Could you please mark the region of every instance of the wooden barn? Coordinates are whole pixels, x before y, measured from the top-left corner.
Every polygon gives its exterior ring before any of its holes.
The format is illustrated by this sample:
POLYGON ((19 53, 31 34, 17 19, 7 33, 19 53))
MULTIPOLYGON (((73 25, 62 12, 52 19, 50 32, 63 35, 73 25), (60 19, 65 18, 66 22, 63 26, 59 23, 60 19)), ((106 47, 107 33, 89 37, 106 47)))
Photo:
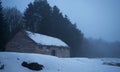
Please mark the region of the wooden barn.
POLYGON ((70 49, 68 45, 62 41, 60 39, 44 35, 36 33, 31 33, 33 32, 27 31, 22 30, 18 32, 13 38, 13 39, 10 40, 6 46, 6 51, 11 52, 16 52, 31 53, 38 53, 42 54, 51 55, 59 57, 70 57, 70 49))

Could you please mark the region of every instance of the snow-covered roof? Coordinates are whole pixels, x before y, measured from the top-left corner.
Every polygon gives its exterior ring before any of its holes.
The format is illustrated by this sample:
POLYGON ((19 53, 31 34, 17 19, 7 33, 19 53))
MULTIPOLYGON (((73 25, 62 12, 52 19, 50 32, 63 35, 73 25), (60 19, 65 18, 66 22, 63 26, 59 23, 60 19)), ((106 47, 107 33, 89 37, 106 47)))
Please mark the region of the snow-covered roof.
POLYGON ((57 38, 48 36, 46 35, 35 33, 29 32, 31 31, 26 31, 27 35, 28 33, 28 37, 29 37, 34 41, 39 44, 45 45, 49 45, 60 46, 68 47, 68 45, 61 40, 57 38))

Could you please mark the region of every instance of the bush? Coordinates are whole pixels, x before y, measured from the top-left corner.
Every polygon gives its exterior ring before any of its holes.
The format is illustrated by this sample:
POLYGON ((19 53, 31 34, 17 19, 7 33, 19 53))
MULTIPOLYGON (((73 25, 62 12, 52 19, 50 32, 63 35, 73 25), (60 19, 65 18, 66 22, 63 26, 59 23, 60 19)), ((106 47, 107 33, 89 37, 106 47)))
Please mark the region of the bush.
POLYGON ((24 67, 27 67, 29 69, 38 71, 43 69, 44 67, 44 66, 35 62, 29 63, 28 63, 24 61, 24 63, 23 61, 21 65, 24 67))
POLYGON ((102 63, 106 65, 116 66, 120 67, 120 63, 116 63, 113 62, 109 63, 102 63))
POLYGON ((4 69, 4 64, 2 65, 0 65, 0 70, 4 69))

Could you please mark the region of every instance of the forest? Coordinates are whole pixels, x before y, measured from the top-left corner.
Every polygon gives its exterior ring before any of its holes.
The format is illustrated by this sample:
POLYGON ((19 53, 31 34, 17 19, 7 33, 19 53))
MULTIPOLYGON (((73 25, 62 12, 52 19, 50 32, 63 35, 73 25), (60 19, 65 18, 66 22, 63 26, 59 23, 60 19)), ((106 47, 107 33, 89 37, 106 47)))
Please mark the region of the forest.
POLYGON ((76 23, 72 23, 67 15, 63 15, 59 8, 56 6, 51 7, 47 1, 48 0, 36 0, 32 3, 29 3, 28 6, 24 12, 25 13, 21 13, 16 7, 10 8, 6 8, 2 7, 1 0, 0 3, 0 51, 5 51, 5 46, 14 36, 18 31, 22 29, 38 33, 44 34, 50 36, 56 37, 61 39, 62 40, 70 46, 70 49, 71 57, 84 57, 82 56, 91 57, 105 57, 103 56, 110 57, 119 57, 120 51, 119 53, 120 42, 114 42, 110 43, 103 40, 94 40, 86 38, 84 36, 83 32, 79 29, 77 27, 76 23), (104 54, 102 52, 104 51, 104 54), (107 50, 105 51, 103 50, 107 50), (111 52, 112 51, 114 52, 111 52))

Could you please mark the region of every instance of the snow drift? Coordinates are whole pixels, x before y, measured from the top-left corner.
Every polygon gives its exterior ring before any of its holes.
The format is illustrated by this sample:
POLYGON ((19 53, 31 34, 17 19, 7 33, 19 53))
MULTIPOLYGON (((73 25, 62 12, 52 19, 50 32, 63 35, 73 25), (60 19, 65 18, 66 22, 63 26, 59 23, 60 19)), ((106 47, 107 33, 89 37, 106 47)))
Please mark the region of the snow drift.
POLYGON ((80 58, 60 58, 52 56, 39 54, 22 53, 21 53, 5 52, 0 52, 0 66, 4 65, 4 68, 2 69, 0 69, 0 72, 120 72, 120 67, 116 66, 105 65, 102 63, 107 62, 109 61, 110 63, 111 61, 114 62, 112 61, 116 62, 120 62, 120 59, 96 59, 80 58), (35 62, 44 66, 44 68, 42 70, 38 71, 34 71, 29 69, 22 66, 21 63, 25 61, 29 63, 34 62, 35 62))

